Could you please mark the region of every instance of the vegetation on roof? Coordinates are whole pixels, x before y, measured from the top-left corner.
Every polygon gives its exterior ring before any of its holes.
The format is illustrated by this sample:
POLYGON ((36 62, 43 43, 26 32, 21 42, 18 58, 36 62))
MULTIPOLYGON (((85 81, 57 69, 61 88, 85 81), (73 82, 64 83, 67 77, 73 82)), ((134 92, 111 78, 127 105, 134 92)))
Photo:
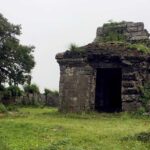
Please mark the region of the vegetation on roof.
POLYGON ((108 23, 103 24, 104 34, 105 32, 104 36, 102 36, 97 39, 96 40, 96 41, 101 42, 116 41, 126 41, 126 37, 127 36, 123 35, 123 27, 121 25, 125 23, 125 21, 120 22, 116 22, 111 20, 109 21, 108 22, 108 23))
MULTIPOLYGON (((109 19, 108 23, 103 24, 102 29, 103 31, 102 36, 97 36, 96 40, 95 38, 95 43, 106 44, 114 43, 117 44, 121 44, 121 43, 127 48, 132 50, 136 50, 140 52, 146 53, 146 54, 150 53, 150 42, 149 40, 137 41, 133 42, 128 40, 126 35, 124 34, 124 30, 126 26, 126 22, 125 21, 117 22, 110 20, 109 19)), ((85 48, 84 47, 80 47, 75 44, 70 44, 69 49, 69 51, 74 52, 81 53, 85 52, 85 48)))
POLYGON ((150 53, 150 47, 148 46, 144 43, 136 43, 134 44, 128 43, 127 47, 134 50, 135 49, 139 51, 147 54, 150 53))
POLYGON ((81 53, 84 52, 84 48, 80 47, 75 44, 71 43, 73 44, 70 44, 69 49, 69 51, 73 52, 77 52, 81 53))
POLYGON ((103 26, 104 31, 104 35, 97 38, 96 41, 96 42, 103 43, 107 43, 112 42, 117 44, 124 43, 127 48, 139 51, 145 53, 150 53, 150 42, 149 40, 145 41, 141 41, 137 42, 137 40, 135 43, 131 43, 131 42, 127 40, 127 38, 123 33, 124 28, 123 24, 127 23, 125 21, 117 22, 110 20, 110 22, 109 20, 107 24, 106 22, 103 26))

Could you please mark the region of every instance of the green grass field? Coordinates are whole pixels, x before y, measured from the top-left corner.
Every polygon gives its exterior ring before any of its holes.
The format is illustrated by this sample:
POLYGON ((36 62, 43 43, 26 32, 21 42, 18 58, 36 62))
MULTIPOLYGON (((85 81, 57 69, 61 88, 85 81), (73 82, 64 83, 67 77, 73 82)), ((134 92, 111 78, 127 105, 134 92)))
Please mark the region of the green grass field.
POLYGON ((58 113, 56 109, 48 108, 20 108, 19 112, 6 114, 7 115, 0 114, 0 150, 150 150, 150 117, 141 117, 125 113, 115 114, 100 114, 96 113, 86 114, 66 114, 68 115, 58 113))

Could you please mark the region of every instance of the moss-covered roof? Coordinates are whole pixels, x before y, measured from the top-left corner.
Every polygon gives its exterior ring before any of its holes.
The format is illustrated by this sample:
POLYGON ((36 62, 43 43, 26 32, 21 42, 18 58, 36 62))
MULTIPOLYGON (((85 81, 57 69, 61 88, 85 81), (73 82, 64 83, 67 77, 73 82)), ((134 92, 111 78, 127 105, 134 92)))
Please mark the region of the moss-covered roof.
POLYGON ((91 43, 87 45, 81 47, 77 47, 74 45, 72 45, 70 50, 65 51, 64 53, 60 53, 56 55, 56 59, 73 58, 81 58, 86 57, 91 54, 104 55, 117 55, 121 57, 122 56, 133 56, 138 57, 143 56, 145 57, 150 56, 150 43, 148 30, 144 29, 144 23, 138 22, 139 23, 129 22, 124 22, 118 23, 114 22, 116 23, 109 23, 105 24, 97 29, 96 39, 91 43))
POLYGON ((74 58, 80 58, 89 57, 87 56, 93 54, 96 55, 115 55, 121 57, 125 56, 140 57, 149 57, 150 55, 150 53, 146 53, 137 49, 136 47, 129 47, 131 46, 125 43, 116 43, 110 42, 112 43, 91 43, 82 47, 79 47, 83 50, 81 51, 70 51, 68 50, 63 53, 60 53, 56 55, 56 59, 74 58))

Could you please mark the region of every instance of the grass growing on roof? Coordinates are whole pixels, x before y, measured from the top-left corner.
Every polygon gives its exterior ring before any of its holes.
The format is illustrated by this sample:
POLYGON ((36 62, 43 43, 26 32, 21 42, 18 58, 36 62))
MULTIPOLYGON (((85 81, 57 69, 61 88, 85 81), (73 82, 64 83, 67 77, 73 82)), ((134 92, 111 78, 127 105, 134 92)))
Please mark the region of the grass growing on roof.
POLYGON ((131 49, 135 49, 139 51, 147 54, 150 53, 150 46, 149 48, 146 44, 142 43, 129 44, 129 42, 127 47, 131 49))

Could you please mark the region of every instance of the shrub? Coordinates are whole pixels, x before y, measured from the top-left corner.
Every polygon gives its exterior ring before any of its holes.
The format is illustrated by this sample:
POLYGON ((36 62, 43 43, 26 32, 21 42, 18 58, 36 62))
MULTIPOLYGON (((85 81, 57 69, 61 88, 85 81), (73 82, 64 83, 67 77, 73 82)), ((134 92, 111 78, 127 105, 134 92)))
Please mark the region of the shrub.
POLYGON ((70 44, 69 49, 71 52, 80 52, 80 53, 84 51, 84 49, 80 47, 79 47, 75 44, 70 44))
POLYGON ((24 88, 25 93, 30 93, 34 94, 35 93, 39 93, 39 88, 36 84, 33 84, 29 85, 25 85, 24 88))
POLYGON ((122 26, 120 29, 119 26, 120 25, 124 23, 123 21, 121 22, 115 22, 111 20, 110 19, 109 23, 105 23, 103 26, 104 32, 105 30, 105 35, 101 37, 98 37, 100 38, 96 40, 99 42, 108 42, 112 41, 110 42, 114 41, 112 42, 117 41, 124 41, 125 43, 126 39, 125 35, 123 35, 123 30, 122 26))
POLYGON ((7 111, 6 107, 1 103, 0 104, 0 113, 6 113, 7 111))
POLYGON ((71 51, 76 51, 78 48, 79 47, 75 44, 70 44, 69 49, 71 51))
POLYGON ((9 99, 14 97, 18 97, 22 95, 22 90, 17 86, 9 86, 9 87, 5 89, 4 94, 4 99, 9 99))
POLYGON ((7 111, 18 111, 18 107, 15 105, 10 105, 6 106, 7 111))
POLYGON ((143 108, 144 107, 146 111, 150 111, 150 105, 149 107, 150 101, 150 83, 146 83, 144 86, 140 87, 140 90, 142 95, 141 96, 141 100, 143 104, 143 108))
POLYGON ((136 112, 137 115, 142 115, 146 112, 145 107, 140 107, 136 112))

